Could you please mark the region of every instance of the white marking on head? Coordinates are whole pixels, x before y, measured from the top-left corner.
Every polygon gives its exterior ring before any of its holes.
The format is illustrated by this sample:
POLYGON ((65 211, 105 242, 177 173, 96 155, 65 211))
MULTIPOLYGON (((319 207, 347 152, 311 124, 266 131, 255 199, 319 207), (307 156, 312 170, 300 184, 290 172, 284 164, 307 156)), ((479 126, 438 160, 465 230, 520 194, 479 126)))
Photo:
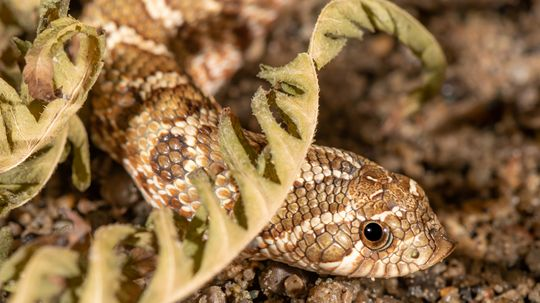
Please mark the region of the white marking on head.
POLYGON ((343 275, 349 275, 353 273, 353 272, 357 270, 359 264, 364 257, 360 253, 360 251, 363 247, 363 243, 359 240, 354 246, 350 253, 343 258, 340 265, 332 273, 343 275))
POLYGON ((384 192, 382 189, 379 190, 370 195, 369 197, 371 200, 378 195, 384 192))
POLYGON ((379 182, 379 180, 368 175, 367 177, 366 175, 366 179, 367 179, 374 182, 379 182))
POLYGON ((403 217, 403 212, 401 211, 406 211, 398 206, 394 206, 391 211, 397 216, 399 217, 403 217))
POLYGON ((385 221, 385 220, 388 215, 395 215, 402 218, 404 209, 403 209, 398 206, 394 206, 391 210, 385 211, 381 213, 373 215, 374 216, 370 217, 370 220, 376 220, 385 221))
POLYGON ((381 213, 376 214, 370 217, 370 220, 375 220, 384 221, 388 215, 390 215, 394 214, 394 212, 390 210, 389 211, 385 211, 381 213))
POLYGON ((417 190, 417 184, 414 180, 410 179, 409 180, 409 192, 415 196, 419 196, 419 194, 417 190))

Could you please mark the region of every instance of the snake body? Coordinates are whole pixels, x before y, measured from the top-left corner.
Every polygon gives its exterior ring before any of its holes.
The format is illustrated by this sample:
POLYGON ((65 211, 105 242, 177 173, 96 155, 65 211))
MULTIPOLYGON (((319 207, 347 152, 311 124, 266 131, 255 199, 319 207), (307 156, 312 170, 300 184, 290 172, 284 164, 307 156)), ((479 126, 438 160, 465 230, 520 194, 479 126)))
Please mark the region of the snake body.
MULTIPOLYGON (((287 0, 203 0, 197 1, 175 0, 96 0, 85 7, 84 20, 105 30, 107 39, 107 51, 104 70, 92 92, 92 134, 94 142, 125 167, 148 202, 155 207, 169 207, 189 220, 200 205, 197 192, 187 178, 187 174, 200 167, 204 168, 214 181, 215 193, 224 209, 232 211, 240 193, 219 151, 217 129, 220 106, 209 94, 213 92, 240 67, 243 57, 256 40, 261 38, 282 7, 287 4, 287 0), (179 55, 175 57, 171 50, 174 43, 181 44, 179 55)), ((373 162, 353 153, 334 148, 313 145, 308 152, 300 173, 283 205, 261 233, 244 252, 254 258, 267 258, 319 273, 350 276, 389 277, 405 275, 430 266, 440 261, 449 254, 453 246, 429 204, 424 192, 413 179, 390 172, 373 162)), ((245 132, 253 147, 262 147, 265 143, 263 135, 245 132)))

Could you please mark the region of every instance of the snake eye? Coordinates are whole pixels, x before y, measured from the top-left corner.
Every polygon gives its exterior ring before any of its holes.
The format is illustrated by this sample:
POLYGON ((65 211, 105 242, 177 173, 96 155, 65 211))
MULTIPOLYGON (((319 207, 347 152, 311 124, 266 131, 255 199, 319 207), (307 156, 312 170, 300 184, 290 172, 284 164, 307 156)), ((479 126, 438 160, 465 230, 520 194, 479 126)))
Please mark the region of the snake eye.
POLYGON ((364 224, 361 236, 362 241, 369 249, 374 250, 380 250, 384 249, 388 247, 392 241, 392 235, 388 227, 382 222, 369 221, 364 224))

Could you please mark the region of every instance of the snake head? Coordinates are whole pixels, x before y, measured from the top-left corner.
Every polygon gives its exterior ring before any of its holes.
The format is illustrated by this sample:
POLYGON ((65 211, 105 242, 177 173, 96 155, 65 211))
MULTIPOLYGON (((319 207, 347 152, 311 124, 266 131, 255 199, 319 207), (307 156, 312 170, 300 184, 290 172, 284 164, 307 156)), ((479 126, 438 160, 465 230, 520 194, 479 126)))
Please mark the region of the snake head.
POLYGON ((358 277, 390 277, 403 276, 417 271, 426 269, 446 258, 453 250, 455 245, 453 241, 449 239, 443 227, 430 206, 424 191, 415 181, 405 176, 389 172, 376 164, 369 162, 360 169, 358 174, 350 185, 351 203, 356 210, 357 218, 351 221, 351 236, 358 232, 358 240, 354 243, 350 253, 344 257, 342 263, 333 270, 334 274, 358 277))
POLYGON ((272 219, 267 227, 248 248, 260 257, 283 262, 293 266, 321 273, 354 277, 382 277, 387 278, 406 275, 429 267, 441 261, 453 251, 454 244, 448 237, 432 209, 424 192, 414 180, 388 171, 375 163, 352 153, 330 148, 314 147, 308 154, 300 176, 295 182, 285 204, 272 219))

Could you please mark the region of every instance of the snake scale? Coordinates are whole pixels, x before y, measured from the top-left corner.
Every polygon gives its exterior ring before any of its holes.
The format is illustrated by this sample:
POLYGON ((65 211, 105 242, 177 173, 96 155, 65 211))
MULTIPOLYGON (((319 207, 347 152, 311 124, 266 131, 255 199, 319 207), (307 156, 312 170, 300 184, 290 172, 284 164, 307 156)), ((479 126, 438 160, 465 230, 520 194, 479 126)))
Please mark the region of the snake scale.
MULTIPOLYGON (((148 202, 155 207, 169 207, 186 218, 191 218, 200 204, 197 192, 186 177, 188 173, 200 167, 204 168, 214 181, 215 193, 226 210, 231 211, 240 194, 219 152, 217 129, 220 106, 210 95, 240 67, 243 59, 257 44, 288 0, 95 0, 84 8, 83 20, 105 30, 107 50, 104 69, 91 95, 93 109, 92 134, 94 142, 125 167, 148 202)), ((265 228, 245 251, 254 258, 266 258, 318 273, 359 277, 388 277, 401 276, 427 268, 445 258, 454 247, 430 206, 424 192, 412 179, 386 170, 377 164, 353 153, 333 148, 313 145, 309 150, 300 172, 283 205, 265 228)), ((264 145, 263 135, 245 132, 254 147, 264 145)))

